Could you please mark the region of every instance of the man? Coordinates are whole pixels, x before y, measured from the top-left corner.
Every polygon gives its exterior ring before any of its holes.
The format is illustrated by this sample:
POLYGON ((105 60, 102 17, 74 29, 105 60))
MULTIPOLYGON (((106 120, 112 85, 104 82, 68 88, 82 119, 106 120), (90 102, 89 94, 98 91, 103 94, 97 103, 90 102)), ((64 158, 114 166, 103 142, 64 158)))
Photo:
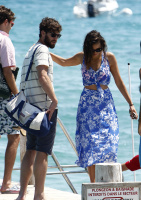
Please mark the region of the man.
MULTIPOLYGON (((9 37, 9 33, 14 24, 15 16, 15 14, 9 9, 4 6, 0 6, 0 64, 2 65, 3 73, 7 82, 8 86, 10 87, 11 91, 14 95, 18 93, 18 90, 16 86, 15 79, 11 70, 13 70, 16 68, 15 57, 15 50, 13 45, 9 37)), ((0 135, 7 134, 8 140, 8 142, 5 154, 5 168, 4 173, 3 182, 0 189, 1 193, 5 193, 10 192, 11 182, 11 176, 16 156, 18 146, 20 138, 19 131, 11 129, 15 124, 11 120, 6 114, 4 111, 5 106, 9 100, 5 99, 5 101, 0 95, 0 135)))
POLYGON ((35 189, 34 200, 45 200, 44 190, 44 186, 47 168, 47 157, 51 154, 54 142, 56 130, 57 114, 57 105, 58 101, 54 92, 53 85, 53 62, 48 48, 54 48, 57 41, 57 39, 61 37, 60 33, 62 28, 58 21, 54 19, 45 17, 42 20, 39 27, 40 32, 39 37, 39 41, 29 49, 24 60, 21 77, 21 83, 20 88, 22 89, 24 86, 24 82, 27 71, 31 58, 36 47, 38 47, 35 53, 31 70, 29 76, 28 80, 25 87, 25 94, 30 103, 37 106, 43 110, 47 110, 48 115, 51 122, 53 122, 50 131, 48 135, 44 137, 37 137, 27 132, 27 149, 21 165, 21 187, 19 195, 17 200, 25 200, 26 192, 28 183, 33 171, 33 166, 34 164, 35 189))

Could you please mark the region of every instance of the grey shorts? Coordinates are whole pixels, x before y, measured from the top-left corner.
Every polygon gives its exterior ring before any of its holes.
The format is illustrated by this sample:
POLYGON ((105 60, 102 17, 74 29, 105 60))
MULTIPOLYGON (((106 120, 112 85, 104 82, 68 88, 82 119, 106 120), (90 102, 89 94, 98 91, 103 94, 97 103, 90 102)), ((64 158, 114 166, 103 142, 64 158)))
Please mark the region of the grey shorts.
POLYGON ((1 96, 0 99, 0 135, 6 134, 11 135, 20 134, 20 131, 16 130, 14 130, 11 128, 17 124, 13 121, 12 120, 5 112, 5 107, 8 102, 9 99, 3 99, 1 96))
POLYGON ((53 146, 56 133, 57 116, 57 110, 58 112, 57 108, 54 112, 50 121, 54 123, 51 126, 50 132, 45 136, 43 137, 38 137, 30 133, 28 133, 26 134, 27 138, 27 141, 26 146, 27 150, 34 150, 47 153, 47 154, 51 155, 53 146))

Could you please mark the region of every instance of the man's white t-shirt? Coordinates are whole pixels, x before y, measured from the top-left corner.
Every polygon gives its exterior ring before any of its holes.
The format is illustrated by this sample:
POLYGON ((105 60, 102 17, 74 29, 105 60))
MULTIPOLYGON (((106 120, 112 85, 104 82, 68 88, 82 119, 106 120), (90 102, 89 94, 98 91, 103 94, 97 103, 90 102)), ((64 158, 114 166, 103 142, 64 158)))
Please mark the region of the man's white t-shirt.
POLYGON ((49 55, 49 50, 47 46, 40 43, 37 43, 31 47, 27 53, 24 60, 21 74, 21 78, 20 89, 23 89, 25 83, 25 79, 30 62, 34 51, 37 46, 38 46, 34 56, 33 62, 30 73, 29 74, 28 80, 26 82, 26 86, 24 92, 29 102, 43 110, 48 109, 52 101, 51 100, 45 92, 41 86, 39 82, 37 72, 37 68, 35 68, 39 65, 44 65, 48 66, 48 69, 47 74, 51 81, 53 87, 53 63, 50 53, 49 55))

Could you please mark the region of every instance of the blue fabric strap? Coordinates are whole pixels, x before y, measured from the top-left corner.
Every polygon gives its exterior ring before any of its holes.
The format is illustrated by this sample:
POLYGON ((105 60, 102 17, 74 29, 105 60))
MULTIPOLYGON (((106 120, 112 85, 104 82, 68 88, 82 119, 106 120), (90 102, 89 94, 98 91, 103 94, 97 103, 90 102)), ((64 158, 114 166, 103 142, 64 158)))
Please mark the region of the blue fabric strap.
POLYGON ((40 45, 38 45, 35 49, 32 56, 29 66, 27 72, 26 76, 25 81, 27 81, 29 75, 33 62, 34 55, 37 49, 40 45))

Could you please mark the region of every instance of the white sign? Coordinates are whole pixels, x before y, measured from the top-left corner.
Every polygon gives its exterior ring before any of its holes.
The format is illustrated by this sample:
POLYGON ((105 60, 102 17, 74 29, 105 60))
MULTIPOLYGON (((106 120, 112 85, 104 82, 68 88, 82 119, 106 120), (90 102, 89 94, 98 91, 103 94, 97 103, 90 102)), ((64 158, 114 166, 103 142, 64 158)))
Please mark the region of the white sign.
POLYGON ((97 188, 87 189, 87 200, 123 200, 121 199, 126 200, 139 200, 139 188, 137 187, 120 187, 116 188, 97 188))

